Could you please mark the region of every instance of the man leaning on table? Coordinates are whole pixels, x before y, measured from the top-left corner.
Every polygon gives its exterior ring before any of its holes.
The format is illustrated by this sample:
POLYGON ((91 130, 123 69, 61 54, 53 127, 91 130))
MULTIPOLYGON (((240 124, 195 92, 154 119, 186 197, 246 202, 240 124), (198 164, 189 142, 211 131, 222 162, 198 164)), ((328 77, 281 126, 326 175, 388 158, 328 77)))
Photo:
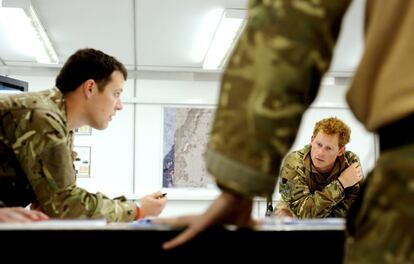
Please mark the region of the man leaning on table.
MULTIPOLYGON (((77 51, 69 57, 57 77, 55 88, 43 91, 0 96, 0 199, 7 207, 26 206, 32 202, 33 207, 40 210, 50 217, 67 219, 74 218, 104 218, 111 222, 132 221, 147 216, 158 216, 166 205, 166 197, 162 197, 162 193, 158 192, 142 197, 139 205, 123 197, 111 199, 100 193, 90 193, 76 185, 76 175, 73 163, 75 156, 73 150, 73 130, 85 125, 101 130, 105 129, 117 112, 123 108, 121 97, 127 72, 123 64, 113 57, 95 49, 86 48, 77 51)), ((41 214, 6 208, 1 211, 5 220, 16 220, 18 215, 28 220, 38 217, 42 219, 46 218, 41 214)))

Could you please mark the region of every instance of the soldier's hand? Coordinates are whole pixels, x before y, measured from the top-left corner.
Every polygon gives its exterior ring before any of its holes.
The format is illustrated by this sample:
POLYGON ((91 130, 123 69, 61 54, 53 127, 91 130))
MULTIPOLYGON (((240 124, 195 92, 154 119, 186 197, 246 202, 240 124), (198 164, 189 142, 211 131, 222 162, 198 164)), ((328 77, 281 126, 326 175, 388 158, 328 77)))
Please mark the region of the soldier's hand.
POLYGON ((145 196, 140 199, 141 211, 142 217, 153 216, 157 216, 161 213, 165 206, 167 201, 167 197, 163 196, 161 192, 156 192, 145 196))
POLYGON ((13 207, 9 208, 0 208, 0 222, 22 223, 30 222, 32 221, 36 221, 47 220, 48 216, 38 211, 32 211, 19 207, 13 207))
POLYGON ((164 243, 163 248, 167 250, 174 248, 185 243, 193 238, 201 232, 214 225, 219 224, 233 224, 242 227, 251 227, 256 223, 251 219, 252 203, 252 199, 241 197, 227 192, 223 192, 210 206, 204 214, 184 216, 175 218, 163 219, 155 219, 153 223, 160 224, 165 224, 177 227, 188 226, 181 234, 171 240, 164 243))
POLYGON ((276 210, 272 213, 273 216, 280 217, 289 217, 293 218, 294 216, 292 212, 287 208, 280 208, 276 210))
POLYGON ((338 179, 339 180, 340 180, 344 188, 346 188, 352 186, 356 184, 362 180, 362 172, 361 167, 359 163, 352 163, 348 168, 343 171, 338 179))

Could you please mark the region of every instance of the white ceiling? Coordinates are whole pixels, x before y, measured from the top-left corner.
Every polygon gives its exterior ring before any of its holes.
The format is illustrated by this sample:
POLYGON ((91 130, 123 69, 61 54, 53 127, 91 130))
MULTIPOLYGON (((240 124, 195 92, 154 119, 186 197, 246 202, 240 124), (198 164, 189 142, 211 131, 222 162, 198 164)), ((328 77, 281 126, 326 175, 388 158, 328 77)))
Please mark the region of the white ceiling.
MULTIPOLYGON (((90 47, 100 49, 120 59, 131 71, 173 71, 202 72, 202 60, 208 44, 201 38, 210 35, 206 30, 206 18, 211 11, 217 8, 245 8, 248 0, 31 0, 58 54, 60 65, 64 63, 68 56, 79 48, 90 47)), ((350 72, 354 70, 360 56, 362 48, 362 12, 364 0, 354 0, 353 5, 348 12, 344 22, 344 26, 331 68, 331 72, 350 72)), ((35 69, 50 68, 50 66, 36 64, 34 58, 26 56, 17 50, 8 40, 0 24, 0 69, 10 72, 25 68, 35 69)))

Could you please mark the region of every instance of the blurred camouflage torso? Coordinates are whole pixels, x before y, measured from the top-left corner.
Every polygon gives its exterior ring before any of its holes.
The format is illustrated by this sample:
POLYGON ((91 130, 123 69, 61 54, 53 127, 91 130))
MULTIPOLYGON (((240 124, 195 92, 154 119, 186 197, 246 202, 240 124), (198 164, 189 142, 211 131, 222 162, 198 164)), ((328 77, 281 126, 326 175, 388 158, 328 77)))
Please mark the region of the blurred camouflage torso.
POLYGON ((232 191, 247 197, 271 197, 277 182, 277 175, 283 158, 289 150, 296 136, 301 120, 302 114, 315 98, 322 76, 329 68, 335 42, 338 36, 341 18, 351 0, 331 1, 266 1, 250 0, 248 6, 248 21, 243 32, 233 50, 223 74, 217 109, 210 136, 206 158, 208 171, 214 176, 219 186, 225 190, 232 191))
POLYGON ((343 189, 337 178, 350 164, 359 162, 357 155, 348 150, 342 155, 336 159, 335 164, 331 172, 323 175, 317 171, 311 163, 310 153, 311 147, 307 144, 303 149, 290 153, 285 159, 281 168, 280 177, 279 190, 281 194, 282 200, 278 207, 285 205, 289 207, 297 217, 302 218, 344 217, 345 217, 351 204, 354 200, 359 190, 359 184, 349 188, 343 189))

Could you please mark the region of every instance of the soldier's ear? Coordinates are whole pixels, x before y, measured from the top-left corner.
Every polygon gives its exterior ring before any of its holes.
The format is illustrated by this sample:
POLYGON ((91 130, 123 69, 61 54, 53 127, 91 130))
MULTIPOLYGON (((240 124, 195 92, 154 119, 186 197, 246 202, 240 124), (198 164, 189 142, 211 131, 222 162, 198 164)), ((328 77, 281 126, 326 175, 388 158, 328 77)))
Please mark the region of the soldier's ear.
POLYGON ((345 146, 344 146, 339 149, 338 156, 339 156, 343 155, 346 150, 345 146))
POLYGON ((96 85, 95 81, 93 79, 89 79, 85 81, 82 86, 83 92, 85 94, 86 98, 90 98, 92 96, 93 92, 93 90, 96 85))

